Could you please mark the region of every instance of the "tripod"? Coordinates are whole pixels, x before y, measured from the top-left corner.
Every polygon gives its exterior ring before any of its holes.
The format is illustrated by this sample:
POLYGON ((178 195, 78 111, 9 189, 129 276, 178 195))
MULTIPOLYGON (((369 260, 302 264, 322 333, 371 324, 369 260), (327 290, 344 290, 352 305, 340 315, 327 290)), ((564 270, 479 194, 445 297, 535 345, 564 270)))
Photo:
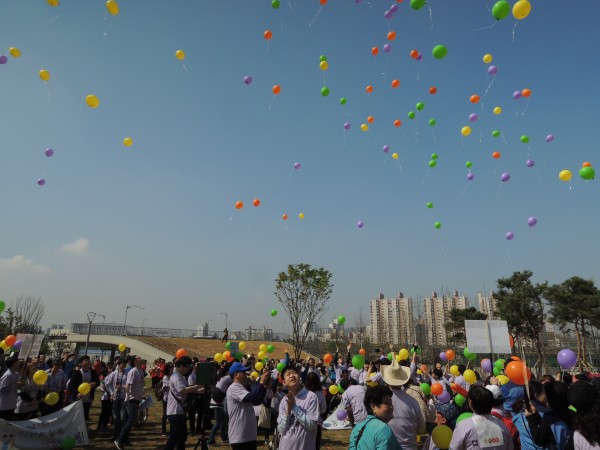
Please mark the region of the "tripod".
POLYGON ((197 412, 202 414, 202 418, 200 426, 200 435, 193 449, 196 450, 200 447, 201 450, 208 450, 208 439, 205 432, 206 422, 210 423, 209 404, 211 403, 206 399, 210 399, 210 395, 209 386, 204 385, 205 389, 205 393, 203 394, 202 405, 202 411, 197 412))

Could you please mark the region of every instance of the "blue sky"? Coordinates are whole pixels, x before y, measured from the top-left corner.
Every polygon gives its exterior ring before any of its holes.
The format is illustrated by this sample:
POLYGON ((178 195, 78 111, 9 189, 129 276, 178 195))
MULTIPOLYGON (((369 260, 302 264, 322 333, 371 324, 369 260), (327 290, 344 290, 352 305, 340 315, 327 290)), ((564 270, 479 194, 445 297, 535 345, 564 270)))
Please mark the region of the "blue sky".
POLYGON ((560 1, 533 2, 531 15, 517 24, 512 15, 496 24, 490 11, 493 1, 433 1, 417 12, 405 0, 389 22, 382 17, 393 1, 331 0, 319 11, 319 1, 282 0, 278 11, 267 1, 120 1, 120 15, 109 16, 102 1, 63 0, 55 9, 42 1, 4 0, 0 5, 0 49, 9 59, 0 69, 2 244, 0 248, 0 297, 9 302, 21 294, 42 297, 47 306, 45 324, 84 321, 88 310, 106 315, 106 321, 122 323, 126 304, 145 307, 128 311, 129 324, 191 328, 211 319, 211 329, 224 327, 222 312, 228 312, 231 330, 265 325, 281 331, 285 317, 270 318, 269 310, 279 307, 273 295, 275 276, 289 264, 304 262, 331 270, 335 287, 327 317, 345 314, 351 324, 360 306, 379 293, 427 296, 434 290, 455 289, 473 299, 477 291, 495 288, 497 278, 530 268, 537 281, 561 282, 570 276, 597 277, 598 182, 581 180, 577 174, 583 161, 597 162, 597 103, 600 97, 595 35, 600 4, 589 0, 572 6, 560 1), (493 79, 481 57, 490 52, 499 71, 493 79), (433 59, 431 49, 441 43, 449 49, 445 59, 433 59), (102 103, 96 110, 84 105, 85 95, 96 94, 102 103), (391 29, 398 33, 389 54, 381 50, 391 29), (533 92, 530 99, 513 100, 512 92, 528 88, 533 92), (406 116, 419 101, 426 105, 413 121, 406 116), (563 168, 574 172, 570 184, 557 179, 563 168), (472 161, 475 180, 468 182, 465 161, 472 161), (319 55, 327 55, 329 70, 319 69, 319 55), (51 71, 47 84, 38 78, 40 68, 51 71), (368 132, 359 131, 368 116, 375 117, 368 132), (21 58, 8 57, 8 47, 19 47, 21 58), (431 153, 440 155, 435 169, 428 166, 431 153), (423 54, 421 62, 409 57, 412 48, 423 54), (174 58, 178 48, 187 52, 184 62, 174 58), (468 102, 473 93, 483 97, 479 105, 468 102), (469 137, 460 136, 465 124, 474 130, 469 137), (319 95, 324 82, 331 92, 327 98, 319 95), (121 142, 129 135, 135 143, 128 149, 121 142), (271 87, 279 83, 282 93, 274 98, 271 87), (268 44, 262 36, 267 28, 274 34, 268 44), (527 226, 529 216, 537 217, 537 227, 527 226), (480 115, 476 123, 467 122, 471 112, 480 115), (499 181, 505 171, 511 174, 510 182, 499 181), (531 137, 528 145, 518 141, 523 134, 531 137), (51 159, 43 155, 46 148, 55 149, 51 159), (400 88, 391 89, 392 79, 400 79, 400 88), (370 55, 372 46, 379 46, 379 56, 370 55), (247 74, 254 79, 250 86, 242 82, 247 74), (235 201, 244 201, 244 209, 235 210, 235 201), (503 108, 501 115, 491 113, 495 105, 503 108), (343 109, 338 98, 349 99, 343 109), (503 137, 490 136, 497 128, 503 137))

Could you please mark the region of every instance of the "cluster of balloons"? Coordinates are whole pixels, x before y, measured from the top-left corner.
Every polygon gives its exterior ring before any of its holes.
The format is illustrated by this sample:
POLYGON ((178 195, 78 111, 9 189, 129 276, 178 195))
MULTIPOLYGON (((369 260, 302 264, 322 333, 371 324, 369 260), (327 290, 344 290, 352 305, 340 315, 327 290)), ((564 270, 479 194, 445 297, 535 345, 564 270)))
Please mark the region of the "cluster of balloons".
MULTIPOLYGON (((243 201, 236 201, 235 206, 235 208, 239 210, 243 208, 244 206, 244 205, 243 201)), ((252 201, 253 206, 257 207, 260 206, 261 202, 260 199, 256 198, 252 201)))
POLYGON ((17 340, 17 337, 14 335, 7 335, 4 340, 0 341, 0 349, 6 351, 12 348, 17 351, 20 350, 22 344, 22 340, 17 340))
MULTIPOLYGON (((531 3, 527 0, 518 0, 512 8, 512 13, 516 20, 520 20, 524 19, 530 14, 531 10, 531 3)), ((501 20, 505 18, 510 14, 511 10, 510 3, 506 0, 498 0, 494 5, 492 9, 492 16, 497 20, 501 20)))

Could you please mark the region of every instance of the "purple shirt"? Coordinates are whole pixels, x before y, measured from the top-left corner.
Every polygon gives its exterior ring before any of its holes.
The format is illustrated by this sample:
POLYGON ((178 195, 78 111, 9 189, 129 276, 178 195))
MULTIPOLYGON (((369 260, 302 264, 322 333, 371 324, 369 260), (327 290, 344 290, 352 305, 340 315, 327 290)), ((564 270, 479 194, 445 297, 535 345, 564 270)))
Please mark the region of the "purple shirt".
POLYGON ((292 408, 291 416, 286 416, 288 401, 287 396, 281 400, 279 410, 278 425, 278 429, 281 435, 279 447, 282 450, 312 450, 316 449, 316 444, 317 430, 319 419, 319 403, 316 394, 303 387, 295 397, 295 404, 292 408))

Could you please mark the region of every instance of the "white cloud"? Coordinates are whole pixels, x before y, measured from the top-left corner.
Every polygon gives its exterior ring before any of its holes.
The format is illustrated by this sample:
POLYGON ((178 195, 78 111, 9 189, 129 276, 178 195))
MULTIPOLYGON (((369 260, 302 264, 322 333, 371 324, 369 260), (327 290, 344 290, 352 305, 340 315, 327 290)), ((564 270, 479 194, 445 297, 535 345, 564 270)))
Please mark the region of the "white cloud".
POLYGON ((79 238, 73 242, 65 244, 61 246, 61 251, 77 255, 82 255, 87 254, 90 242, 87 238, 79 238))
POLYGON ((0 258, 0 272, 15 271, 27 271, 39 274, 45 274, 50 272, 50 268, 46 266, 34 263, 32 259, 29 259, 22 255, 16 255, 10 259, 0 258))

